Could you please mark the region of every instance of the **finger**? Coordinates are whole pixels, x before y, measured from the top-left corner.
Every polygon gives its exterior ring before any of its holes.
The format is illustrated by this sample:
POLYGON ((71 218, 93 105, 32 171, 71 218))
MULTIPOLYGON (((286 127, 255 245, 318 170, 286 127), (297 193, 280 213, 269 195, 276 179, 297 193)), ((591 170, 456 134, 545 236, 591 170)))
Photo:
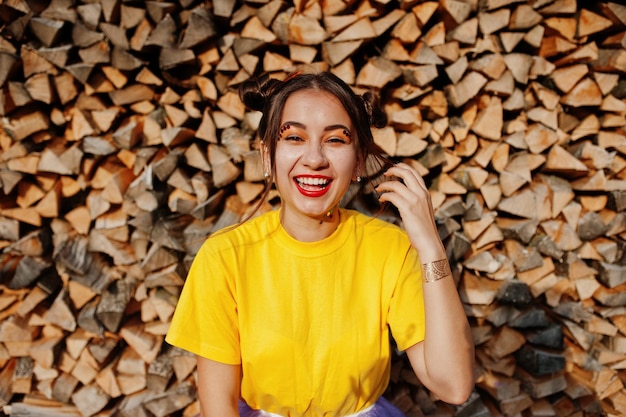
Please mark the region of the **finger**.
POLYGON ((408 164, 402 163, 401 168, 407 171, 411 178, 415 179, 420 186, 426 189, 428 188, 426 185, 425 181, 422 176, 418 173, 418 171, 408 164))
POLYGON ((404 198, 400 194, 390 192, 382 194, 379 198, 380 203, 388 202, 397 208, 401 217, 405 227, 410 236, 423 236, 428 230, 436 234, 437 228, 433 212, 429 205, 419 205, 404 198))
POLYGON ((406 213, 417 210, 431 210, 430 193, 426 190, 419 189, 417 190, 411 190, 406 186, 396 181, 390 181, 380 185, 375 190, 380 193, 379 198, 379 202, 388 201, 402 211, 406 211, 406 213))
POLYGON ((393 193, 400 194, 409 192, 407 186, 401 182, 396 180, 392 180, 390 181, 386 181, 381 183, 377 185, 375 189, 379 194, 386 193, 393 193))
POLYGON ((424 191, 418 186, 410 186, 403 182, 394 180, 392 181, 386 181, 380 184, 376 188, 377 193, 392 193, 400 195, 407 199, 414 200, 418 199, 420 195, 424 195, 424 191))
POLYGON ((398 177, 403 181, 395 180, 385 181, 376 186, 376 192, 395 192, 401 194, 411 193, 416 198, 409 197, 411 200, 428 199, 430 198, 430 193, 423 182, 423 180, 421 185, 411 174, 405 173, 407 178, 405 181, 403 177, 398 177))
POLYGON ((405 163, 400 163, 387 170, 386 175, 392 175, 396 176, 400 178, 408 185, 417 185, 423 188, 427 188, 424 180, 420 174, 412 167, 405 163))
POLYGON ((398 193, 390 192, 383 192, 378 198, 379 202, 382 203, 387 202, 391 204, 397 208, 401 213, 410 206, 410 203, 405 199, 401 197, 398 193))

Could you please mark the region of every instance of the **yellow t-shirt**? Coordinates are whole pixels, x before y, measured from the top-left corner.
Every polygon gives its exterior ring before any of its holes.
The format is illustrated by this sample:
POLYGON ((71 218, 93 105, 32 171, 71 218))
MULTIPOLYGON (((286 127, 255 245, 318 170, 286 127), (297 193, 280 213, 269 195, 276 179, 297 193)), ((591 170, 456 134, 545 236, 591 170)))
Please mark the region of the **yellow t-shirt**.
POLYGON ((215 361, 242 366, 241 396, 251 407, 290 417, 322 416, 327 417, 351 414, 371 405, 383 394, 389 382, 390 360, 389 326, 399 349, 403 350, 423 340, 425 332, 421 269, 417 253, 400 227, 354 211, 341 209, 341 225, 326 239, 315 242, 298 242, 281 227, 278 211, 269 212, 233 228, 212 235, 203 245, 194 259, 166 338, 169 343, 215 361))

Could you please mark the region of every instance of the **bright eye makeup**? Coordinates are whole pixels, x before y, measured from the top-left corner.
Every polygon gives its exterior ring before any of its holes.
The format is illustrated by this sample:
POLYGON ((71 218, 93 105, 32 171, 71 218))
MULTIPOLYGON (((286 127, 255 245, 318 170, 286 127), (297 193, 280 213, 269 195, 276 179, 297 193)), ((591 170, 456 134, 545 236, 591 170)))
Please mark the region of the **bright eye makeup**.
POLYGON ((288 123, 287 123, 282 126, 281 127, 279 131, 280 136, 283 136, 285 132, 286 132, 291 129, 291 125, 288 123))
POLYGON ((279 131, 279 140, 301 140, 303 136, 301 129, 289 123, 284 123, 286 124, 282 125, 279 131))
POLYGON ((328 136, 326 140, 332 143, 342 143, 347 144, 351 142, 352 136, 349 130, 345 128, 341 128, 343 129, 338 129, 331 132, 328 136))
MULTIPOLYGON (((352 142, 352 134, 348 128, 342 125, 334 125, 325 128, 321 140, 324 142, 334 144, 348 144, 352 142)), ((304 126, 291 122, 286 122, 279 128, 279 140, 292 141, 302 141, 310 138, 304 126)))

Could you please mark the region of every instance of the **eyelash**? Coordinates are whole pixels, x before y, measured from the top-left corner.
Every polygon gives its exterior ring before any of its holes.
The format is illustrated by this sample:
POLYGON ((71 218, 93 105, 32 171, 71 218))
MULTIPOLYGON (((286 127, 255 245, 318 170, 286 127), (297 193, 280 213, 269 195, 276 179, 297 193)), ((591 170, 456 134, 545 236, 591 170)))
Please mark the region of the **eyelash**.
POLYGON ((338 137, 332 137, 328 139, 329 142, 336 143, 338 142, 343 144, 347 143, 345 139, 338 137))
MULTIPOLYGON (((292 134, 293 135, 288 135, 281 138, 282 140, 291 141, 300 141, 304 140, 301 136, 292 134)), ((347 142, 346 140, 340 137, 331 137, 326 140, 327 141, 325 142, 346 144, 347 142)))

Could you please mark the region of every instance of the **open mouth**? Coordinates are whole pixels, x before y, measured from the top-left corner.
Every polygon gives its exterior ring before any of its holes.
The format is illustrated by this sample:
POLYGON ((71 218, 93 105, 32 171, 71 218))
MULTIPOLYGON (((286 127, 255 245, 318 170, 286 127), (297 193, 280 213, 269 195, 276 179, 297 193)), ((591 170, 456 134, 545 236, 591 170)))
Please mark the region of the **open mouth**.
POLYGON ((325 194, 328 189, 332 181, 328 178, 322 177, 306 177, 296 177, 294 180, 296 185, 298 189, 303 195, 316 197, 325 194))

